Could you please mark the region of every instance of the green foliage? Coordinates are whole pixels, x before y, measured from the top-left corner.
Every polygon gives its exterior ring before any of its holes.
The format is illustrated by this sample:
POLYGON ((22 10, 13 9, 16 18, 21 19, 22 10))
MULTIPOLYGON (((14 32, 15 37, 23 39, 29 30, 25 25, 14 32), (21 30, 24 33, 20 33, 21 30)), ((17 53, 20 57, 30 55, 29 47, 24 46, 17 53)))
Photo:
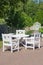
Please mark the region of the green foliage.
POLYGON ((34 21, 38 21, 42 24, 40 25, 43 25, 43 10, 39 10, 36 14, 35 19, 34 17, 34 21))
POLYGON ((28 0, 24 7, 24 11, 30 16, 34 19, 34 17, 37 11, 35 10, 38 10, 38 3, 37 5, 31 1, 29 0, 28 0))
POLYGON ((32 24, 32 18, 27 15, 27 14, 23 12, 21 14, 23 20, 24 18, 24 23, 25 27, 28 26, 30 27, 32 24))
POLYGON ((43 34, 43 28, 40 28, 39 31, 40 32, 43 34))
POLYGON ((25 28, 23 27, 29 26, 30 27, 34 22, 39 21, 43 27, 43 3, 37 4, 35 3, 31 0, 0 0, 0 18, 3 18, 6 22, 8 26, 14 27, 18 29, 25 28))
POLYGON ((6 23, 4 19, 2 18, 0 18, 0 24, 5 24, 6 23))
POLYGON ((25 33, 29 35, 30 35, 35 31, 32 30, 30 30, 25 33))
POLYGON ((40 3, 38 7, 38 11, 36 12, 36 16, 34 17, 34 21, 39 21, 43 27, 43 3, 40 3))
POLYGON ((20 16, 20 12, 16 12, 15 14, 13 13, 14 14, 11 13, 8 18, 7 20, 6 18, 7 24, 8 25, 14 27, 18 29, 20 29, 24 27, 23 21, 24 21, 21 15, 20 16))

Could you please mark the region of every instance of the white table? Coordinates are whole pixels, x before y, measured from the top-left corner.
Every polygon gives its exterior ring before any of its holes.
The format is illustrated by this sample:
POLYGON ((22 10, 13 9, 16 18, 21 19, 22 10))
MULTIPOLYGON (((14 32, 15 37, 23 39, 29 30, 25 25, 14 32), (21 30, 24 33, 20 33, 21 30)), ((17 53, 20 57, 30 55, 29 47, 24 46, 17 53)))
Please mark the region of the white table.
POLYGON ((21 43, 24 47, 24 44, 20 42, 20 39, 23 38, 24 40, 24 38, 29 36, 30 35, 18 34, 14 35, 16 34, 12 34, 12 39, 13 37, 16 38, 14 37, 18 38, 18 39, 20 43, 19 44, 21 43))
POLYGON ((16 35, 12 35, 12 37, 15 37, 19 39, 24 38, 29 36, 29 35, 17 34, 16 35))

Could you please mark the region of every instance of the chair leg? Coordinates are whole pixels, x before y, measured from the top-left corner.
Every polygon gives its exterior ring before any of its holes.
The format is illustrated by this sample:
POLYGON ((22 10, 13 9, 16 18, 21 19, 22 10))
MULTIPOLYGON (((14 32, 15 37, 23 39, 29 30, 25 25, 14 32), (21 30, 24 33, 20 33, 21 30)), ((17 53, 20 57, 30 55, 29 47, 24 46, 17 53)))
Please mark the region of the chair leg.
POLYGON ((35 48, 35 44, 33 44, 33 51, 35 48))
POLYGON ((38 46, 39 48, 40 50, 40 42, 38 46))
POLYGON ((19 44, 18 46, 18 53, 19 51, 19 44))
POLYGON ((4 44, 3 46, 3 53, 4 51, 4 44))
POLYGON ((35 49, 33 46, 33 51, 35 49))
POLYGON ((26 44, 25 49, 27 49, 27 45, 26 44))
POLYGON ((13 52, 12 45, 11 47, 11 54, 13 52))

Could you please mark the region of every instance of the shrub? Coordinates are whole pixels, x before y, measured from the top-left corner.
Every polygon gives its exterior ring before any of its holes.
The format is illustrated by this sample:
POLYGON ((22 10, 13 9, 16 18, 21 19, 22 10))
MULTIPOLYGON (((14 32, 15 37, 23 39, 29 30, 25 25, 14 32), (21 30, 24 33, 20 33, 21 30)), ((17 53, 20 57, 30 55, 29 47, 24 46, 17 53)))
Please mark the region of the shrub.
POLYGON ((32 30, 28 31, 25 33, 30 35, 35 31, 32 30))
POLYGON ((40 32, 43 34, 43 28, 40 28, 39 31, 40 32))

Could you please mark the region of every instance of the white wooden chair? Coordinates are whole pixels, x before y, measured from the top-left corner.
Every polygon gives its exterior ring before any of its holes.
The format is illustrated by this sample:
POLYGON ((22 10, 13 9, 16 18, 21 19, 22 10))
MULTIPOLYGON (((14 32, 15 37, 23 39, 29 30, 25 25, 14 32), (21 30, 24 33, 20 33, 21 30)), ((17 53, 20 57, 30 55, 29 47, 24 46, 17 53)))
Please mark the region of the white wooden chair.
POLYGON ((12 35, 10 34, 2 34, 3 46, 3 53, 5 49, 6 51, 6 47, 11 47, 11 52, 14 52, 12 51, 18 49, 19 51, 19 41, 16 37, 16 39, 14 38, 16 40, 11 39, 13 38, 12 35))
POLYGON ((16 30, 16 35, 19 35, 19 43, 23 45, 23 37, 25 34, 25 30, 16 30))
POLYGON ((21 35, 24 35, 25 34, 25 30, 16 30, 16 34, 19 35, 17 34, 21 35))
POLYGON ((33 51, 35 49, 34 38, 35 37, 27 37, 29 38, 24 38, 25 40, 25 46, 24 44, 25 49, 29 48, 33 48, 33 51))
POLYGON ((36 33, 34 33, 34 38, 35 46, 38 46, 40 49, 40 33, 38 32, 36 33))
POLYGON ((12 35, 11 38, 12 46, 13 46, 12 50, 16 50, 16 48, 19 52, 19 38, 14 35, 12 35))
POLYGON ((25 45, 24 45, 26 49, 29 48, 33 48, 33 50, 34 50, 36 46, 40 48, 40 33, 34 33, 34 37, 31 37, 25 38, 25 45))

